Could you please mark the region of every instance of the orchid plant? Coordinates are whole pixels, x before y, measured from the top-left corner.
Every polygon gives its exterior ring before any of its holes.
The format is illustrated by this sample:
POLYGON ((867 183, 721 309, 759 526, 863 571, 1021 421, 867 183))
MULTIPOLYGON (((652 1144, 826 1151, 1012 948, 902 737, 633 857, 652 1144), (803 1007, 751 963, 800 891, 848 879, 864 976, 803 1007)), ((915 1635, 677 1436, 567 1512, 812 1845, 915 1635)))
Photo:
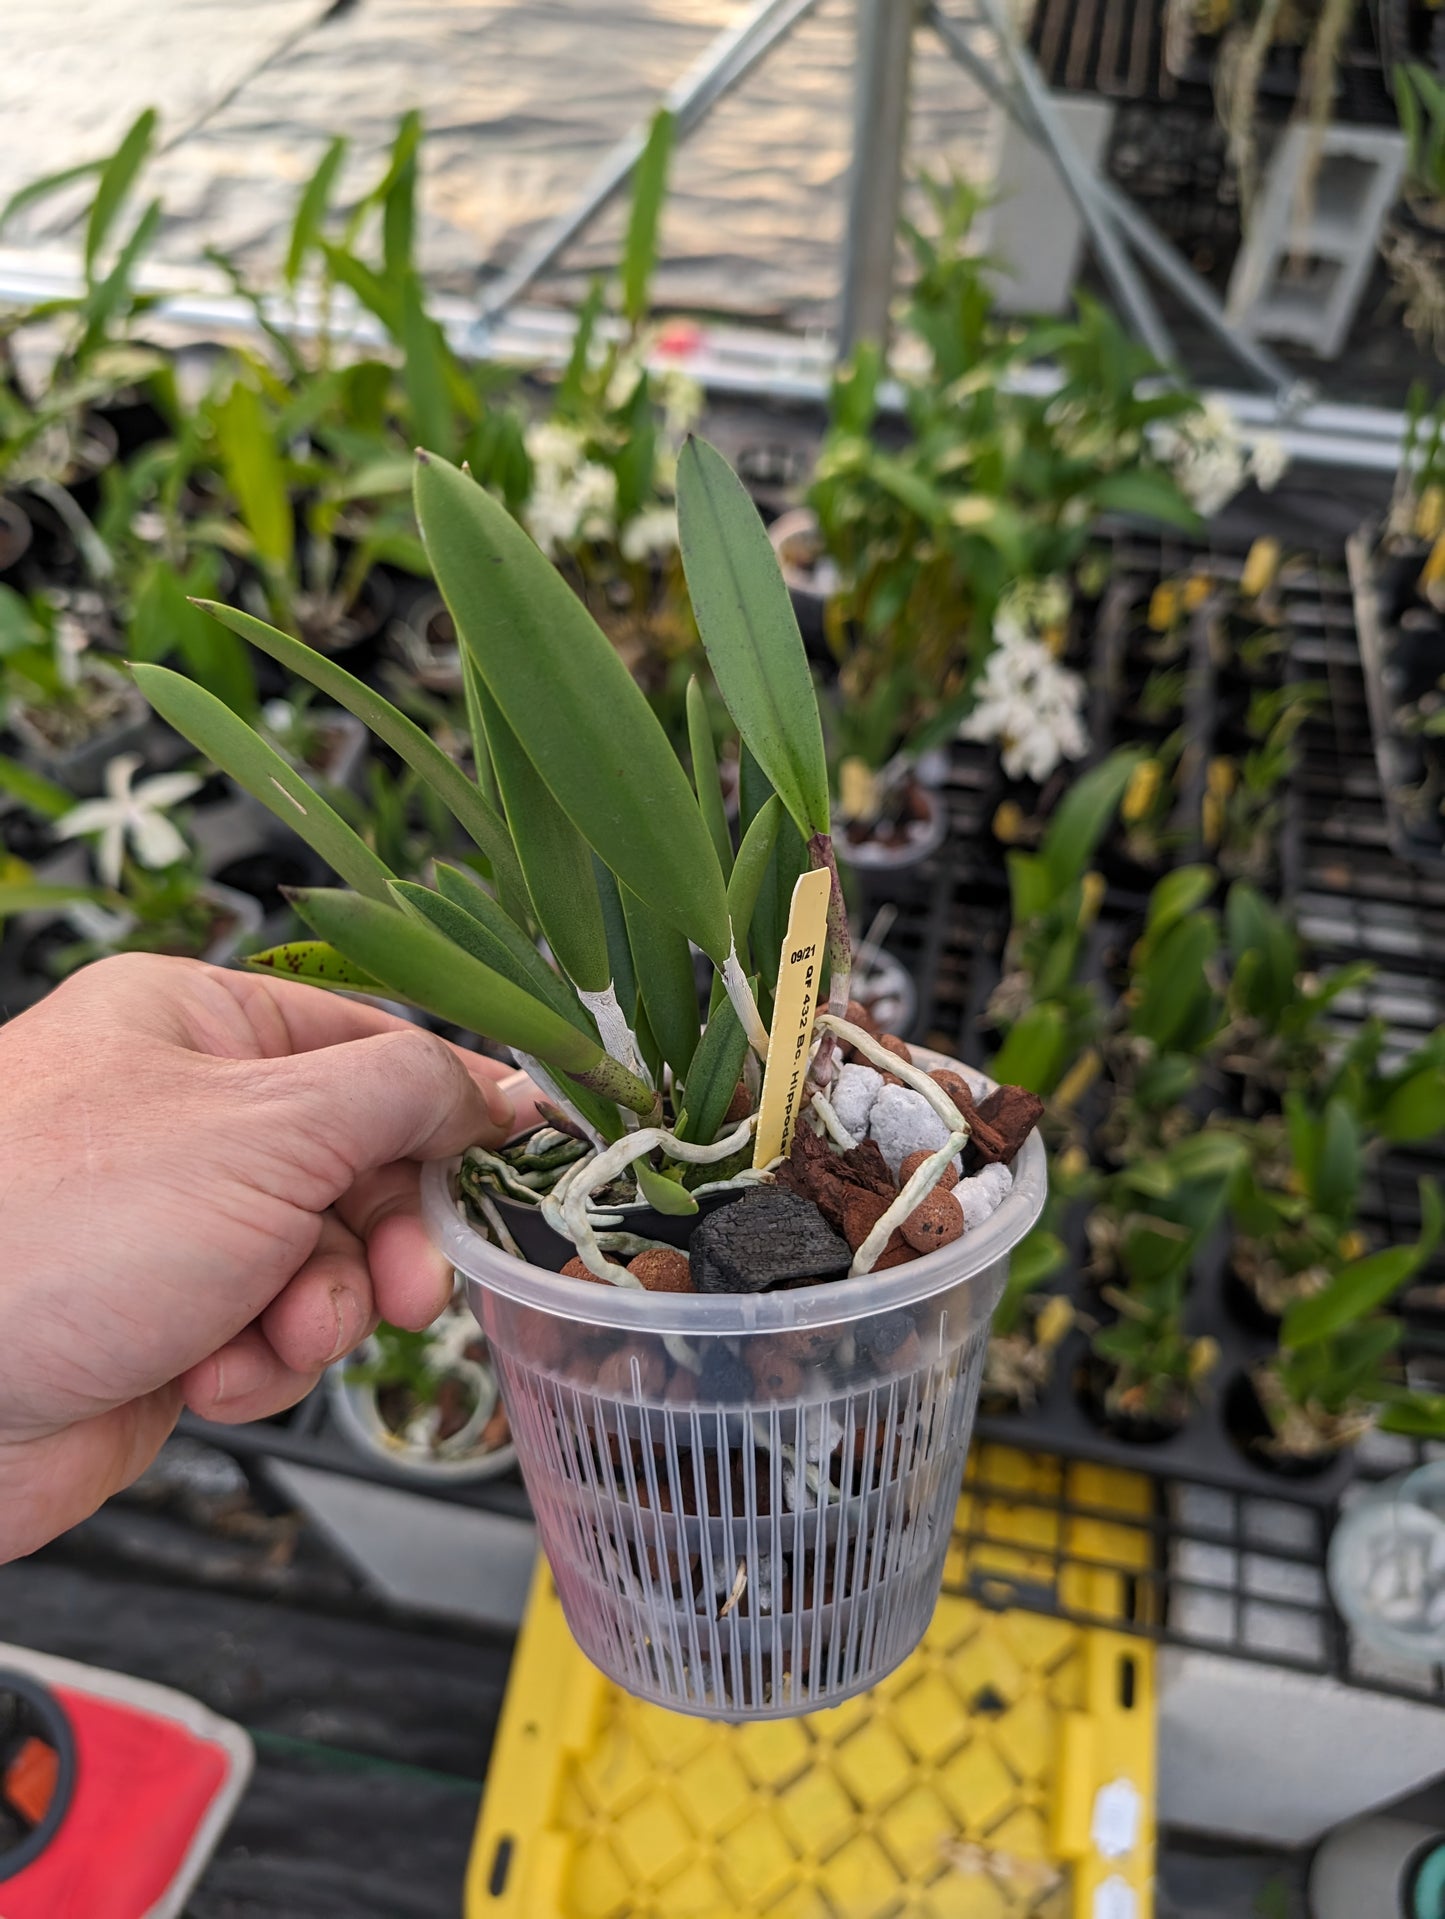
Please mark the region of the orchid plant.
MULTIPOLYGON (((774 978, 778 948, 753 935, 758 902, 777 886, 781 845, 802 845, 809 865, 829 871, 829 1000, 812 1069, 821 1083, 837 1036, 874 1053, 922 1090, 949 1127, 950 1147, 907 1183, 892 1210, 903 1219, 941 1175, 969 1129, 944 1090, 845 1020, 851 952, 832 845, 822 730, 802 642, 763 524, 741 484, 714 449, 694 439, 682 451, 678 475, 681 548, 695 614, 716 681, 755 770, 750 821, 734 851, 707 729, 695 732, 691 783, 644 697, 582 603, 506 509, 466 473, 429 454, 418 454, 414 504, 434 570, 464 650, 478 780, 469 779, 412 721, 337 664, 244 611, 212 606, 220 620, 358 716, 432 788, 475 845, 469 861, 436 866, 434 886, 399 878, 279 754, 215 697, 161 666, 138 666, 136 677, 160 715, 306 839, 351 889, 303 888, 290 898, 316 937, 259 955, 251 963, 324 986, 400 998, 510 1049, 543 1088, 563 1131, 550 1191, 514 1175, 515 1187, 577 1245, 591 1272, 616 1284, 635 1284, 598 1238, 589 1201, 625 1177, 650 1204, 692 1213, 699 1183, 748 1183, 755 1116, 727 1119, 749 1054, 766 1057, 769 1037, 758 1008, 774 978), (709 1019, 701 1026, 691 948, 714 969, 709 1019)), ((885 1245, 893 1220, 859 1249, 864 1271, 885 1245)), ((507 1194, 513 1186, 499 1161, 489 1168, 507 1194)))

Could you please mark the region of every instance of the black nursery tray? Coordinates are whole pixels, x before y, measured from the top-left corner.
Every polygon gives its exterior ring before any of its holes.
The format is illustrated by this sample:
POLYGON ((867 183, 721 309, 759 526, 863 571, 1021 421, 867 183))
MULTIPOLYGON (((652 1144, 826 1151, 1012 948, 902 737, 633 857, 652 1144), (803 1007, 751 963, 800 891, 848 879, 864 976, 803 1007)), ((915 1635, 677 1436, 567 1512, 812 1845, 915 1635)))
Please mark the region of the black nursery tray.
MULTIPOLYGON (((1402 794, 1420 784, 1425 772, 1418 743, 1401 734, 1394 717, 1400 705, 1422 696, 1434 683, 1433 677, 1419 684, 1400 657, 1400 632, 1387 624, 1374 558, 1376 529, 1366 526, 1350 538, 1346 548, 1368 709, 1391 849, 1403 860, 1445 875, 1445 821, 1437 812, 1431 821, 1407 805, 1402 794)), ((1437 666, 1445 673, 1445 627, 1442 623, 1437 666)))
MULTIPOLYGON (((1229 1430, 1225 1412, 1233 1390, 1256 1364, 1270 1357, 1278 1347, 1274 1336, 1245 1327, 1226 1301, 1224 1240, 1209 1248, 1191 1282, 1186 1324, 1193 1337, 1208 1335, 1218 1342, 1221 1356, 1181 1432, 1151 1442, 1125 1438, 1103 1425, 1087 1406, 1080 1384, 1089 1353, 1089 1333, 1077 1323, 1060 1346, 1050 1380, 1039 1400, 1029 1409, 991 1413, 981 1401, 975 1430, 980 1438, 1030 1450, 1218 1488, 1230 1492, 1278 1498, 1331 1510, 1355 1471, 1354 1453, 1347 1451, 1318 1471, 1292 1473, 1249 1454, 1229 1430)), ((1097 1311, 1077 1263, 1067 1291, 1082 1314, 1092 1317, 1097 1311)))

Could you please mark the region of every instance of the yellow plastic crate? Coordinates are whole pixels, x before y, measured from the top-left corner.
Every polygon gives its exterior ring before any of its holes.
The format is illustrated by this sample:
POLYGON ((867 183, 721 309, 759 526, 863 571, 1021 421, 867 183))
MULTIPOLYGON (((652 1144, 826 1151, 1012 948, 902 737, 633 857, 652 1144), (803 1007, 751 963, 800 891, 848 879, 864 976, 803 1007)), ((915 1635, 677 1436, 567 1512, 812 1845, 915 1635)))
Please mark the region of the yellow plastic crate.
MULTIPOLYGON (((591 1666, 573 1643, 545 1565, 539 1566, 510 1681, 468 1873, 466 1919, 861 1919, 1149 1919, 1152 1912, 1154 1769, 1153 1646, 1133 1635, 1019 1610, 996 1612, 946 1590, 919 1651, 869 1695, 812 1716, 729 1727, 666 1712, 622 1693, 591 1666)), ((989 1540, 969 1563, 956 1545, 947 1584, 959 1584, 968 1567, 1034 1583, 1059 1571, 1055 1547, 1142 1567, 1149 1535, 1009 1501, 1000 1486, 1136 1515, 1148 1511, 1148 1481, 989 1448, 984 1452, 989 1540)), ((1088 1610, 1121 1617, 1127 1575, 1112 1570, 1063 1576, 1089 1579, 1088 1610)), ((965 1491, 960 1522, 979 1524, 965 1491)))

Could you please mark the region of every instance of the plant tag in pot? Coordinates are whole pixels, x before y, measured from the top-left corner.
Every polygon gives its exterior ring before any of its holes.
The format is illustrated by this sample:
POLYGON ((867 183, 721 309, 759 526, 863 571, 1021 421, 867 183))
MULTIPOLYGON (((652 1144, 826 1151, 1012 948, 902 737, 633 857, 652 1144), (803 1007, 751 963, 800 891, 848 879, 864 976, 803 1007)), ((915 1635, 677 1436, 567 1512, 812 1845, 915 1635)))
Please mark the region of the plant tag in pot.
POLYGON ((753 1164, 761 1170, 789 1151, 801 1101, 826 936, 826 921, 831 882, 829 872, 821 868, 800 876, 794 888, 786 934, 780 958, 753 1164))

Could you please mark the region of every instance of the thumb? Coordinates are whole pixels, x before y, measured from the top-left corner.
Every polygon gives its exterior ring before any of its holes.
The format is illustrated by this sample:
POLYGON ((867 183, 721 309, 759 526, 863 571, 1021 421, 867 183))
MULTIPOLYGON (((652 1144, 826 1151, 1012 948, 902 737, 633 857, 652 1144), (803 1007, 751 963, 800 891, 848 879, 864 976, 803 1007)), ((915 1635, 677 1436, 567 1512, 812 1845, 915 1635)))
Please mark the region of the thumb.
POLYGON ((490 1080, 469 1071, 461 1055, 438 1037, 414 1026, 267 1062, 275 1089, 293 1106, 288 1119, 301 1122, 341 1160, 345 1176, 336 1190, 345 1191, 355 1175, 400 1160, 444 1158, 477 1143, 498 1144, 507 1137, 513 1118, 511 1101, 490 1080))

